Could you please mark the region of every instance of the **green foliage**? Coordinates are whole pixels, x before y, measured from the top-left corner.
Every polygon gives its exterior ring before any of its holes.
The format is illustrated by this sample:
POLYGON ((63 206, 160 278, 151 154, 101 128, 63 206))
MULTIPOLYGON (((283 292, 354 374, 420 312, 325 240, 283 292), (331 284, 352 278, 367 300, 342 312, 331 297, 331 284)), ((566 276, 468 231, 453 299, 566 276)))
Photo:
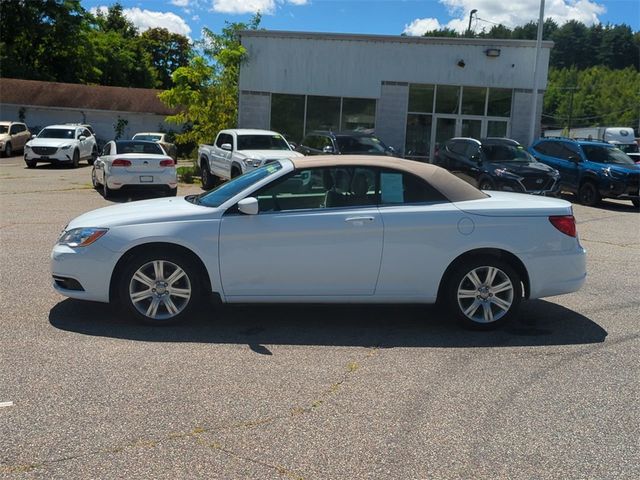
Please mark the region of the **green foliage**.
POLYGON ((123 118, 119 116, 118 115, 116 123, 115 122, 113 126, 115 135, 114 140, 119 140, 124 134, 126 128, 129 122, 126 118, 123 118))
POLYGON ((606 125, 637 127, 640 114, 640 73, 631 67, 619 70, 598 66, 582 70, 574 68, 551 69, 549 73, 549 82, 544 101, 543 123, 550 128, 566 128, 571 116, 571 128, 580 127, 606 125))
POLYGON ((179 181, 189 184, 193 183, 199 179, 200 175, 200 171, 199 167, 194 165, 195 166, 181 166, 177 167, 177 173, 179 181))
POLYGON ((0 30, 0 76, 38 80, 149 88, 169 88, 171 74, 178 66, 186 65, 192 48, 186 37, 156 28, 140 34, 134 24, 124 16, 123 8, 118 2, 108 8, 107 12, 100 11, 94 16, 83 8, 80 0, 0 0, 0 16, 2 23, 0 30))
POLYGON ((235 126, 237 122, 237 110, 238 84, 240 65, 246 56, 246 50, 240 43, 239 30, 257 29, 261 18, 259 14, 253 17, 249 24, 241 23, 227 23, 219 35, 207 29, 203 30, 202 50, 203 55, 192 58, 187 66, 178 68, 172 75, 174 87, 160 94, 160 99, 169 107, 178 109, 178 113, 167 118, 167 122, 186 124, 191 128, 176 136, 176 143, 181 144, 192 142, 199 143, 212 143, 217 131, 235 126))

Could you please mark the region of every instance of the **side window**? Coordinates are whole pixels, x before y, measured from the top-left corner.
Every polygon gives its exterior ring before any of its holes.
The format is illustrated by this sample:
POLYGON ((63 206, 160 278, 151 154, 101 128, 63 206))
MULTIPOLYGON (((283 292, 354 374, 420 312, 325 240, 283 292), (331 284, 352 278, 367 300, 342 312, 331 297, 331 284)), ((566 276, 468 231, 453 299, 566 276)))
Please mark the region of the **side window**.
POLYGON ((83 135, 88 138, 92 136, 91 132, 87 129, 85 128, 83 131, 82 135, 83 135))
POLYGON ((451 152, 452 152, 459 155, 463 155, 465 151, 466 146, 464 142, 456 141, 451 141, 447 147, 451 152))
POLYGON ((381 205, 389 205, 446 202, 447 200, 440 192, 422 179, 409 173, 390 170, 383 170, 380 175, 380 181, 381 205))
POLYGON ((552 156, 556 156, 556 150, 554 147, 554 142, 545 141, 540 143, 534 147, 534 151, 535 150, 544 155, 552 156))
POLYGON ((228 143, 232 145, 233 148, 233 139, 232 135, 223 133, 219 134, 219 135, 215 145, 221 149, 223 144, 228 143))
POLYGON ((303 146, 313 148, 313 139, 314 137, 310 135, 307 135, 307 136, 303 138, 303 140, 299 143, 303 146))
POLYGON ((110 155, 111 147, 111 143, 107 143, 104 147, 102 155, 105 156, 106 156, 110 155))
POLYGON ((372 206, 377 204, 378 194, 376 187, 376 171, 370 168, 356 167, 341 167, 339 168, 315 168, 296 171, 274 184, 266 186, 253 195, 258 199, 260 212, 267 212, 345 207, 372 206))
POLYGON ((17 124, 12 124, 9 131, 9 134, 13 135, 19 132, 17 124))
POLYGON ((27 130, 26 125, 22 124, 18 124, 18 132, 25 132, 27 130))
POLYGON ((464 155, 469 159, 471 159, 471 157, 475 155, 479 155, 480 151, 480 146, 476 143, 472 142, 468 142, 465 147, 464 155))
POLYGON ((556 145, 557 151, 556 156, 564 160, 568 161, 571 156, 579 156, 578 152, 574 145, 563 142, 557 142, 556 145))

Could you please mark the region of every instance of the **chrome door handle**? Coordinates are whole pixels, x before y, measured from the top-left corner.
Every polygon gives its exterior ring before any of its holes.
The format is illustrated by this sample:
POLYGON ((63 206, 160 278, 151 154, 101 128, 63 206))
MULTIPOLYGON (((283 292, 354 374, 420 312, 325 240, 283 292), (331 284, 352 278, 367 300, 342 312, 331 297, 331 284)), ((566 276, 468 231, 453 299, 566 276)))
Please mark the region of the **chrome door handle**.
POLYGON ((370 222, 374 221, 374 217, 372 216, 364 216, 360 217, 346 217, 345 222, 353 223, 359 225, 365 224, 363 223, 365 222, 370 222))

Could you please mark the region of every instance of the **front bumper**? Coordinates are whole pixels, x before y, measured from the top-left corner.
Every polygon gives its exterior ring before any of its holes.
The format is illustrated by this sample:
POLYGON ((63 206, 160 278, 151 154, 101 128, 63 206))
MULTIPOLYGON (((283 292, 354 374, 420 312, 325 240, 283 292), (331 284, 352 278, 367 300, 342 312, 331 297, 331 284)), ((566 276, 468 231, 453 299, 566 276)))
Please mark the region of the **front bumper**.
POLYGON ((117 253, 100 246, 99 241, 89 246, 76 248, 55 244, 51 254, 51 264, 52 284, 54 289, 61 294, 70 298, 109 303, 109 290, 112 273, 118 258, 117 253))
POLYGON ((34 161, 46 163, 71 163, 73 160, 73 148, 63 150, 59 149, 51 154, 36 154, 33 150, 25 149, 24 152, 24 161, 34 161))
POLYGON ((550 178, 543 182, 543 188, 538 189, 534 188, 527 189, 527 186, 520 180, 496 177, 496 182, 499 190, 543 196, 558 197, 560 196, 560 185, 557 179, 550 178))
POLYGON ((613 198, 623 200, 635 200, 640 199, 640 180, 630 181, 621 181, 614 179, 609 179, 611 180, 602 181, 599 186, 600 195, 604 198, 613 198))

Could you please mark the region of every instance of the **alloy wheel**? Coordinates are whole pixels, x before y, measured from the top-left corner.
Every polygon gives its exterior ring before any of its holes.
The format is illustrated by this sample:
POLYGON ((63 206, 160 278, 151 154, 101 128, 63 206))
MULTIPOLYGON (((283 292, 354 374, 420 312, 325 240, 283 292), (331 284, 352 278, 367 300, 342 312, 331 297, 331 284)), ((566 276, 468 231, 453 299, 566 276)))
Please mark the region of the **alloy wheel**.
POLYGON ((486 324, 498 321, 509 312, 513 304, 515 289, 510 277, 499 268, 492 266, 479 266, 467 273, 462 279, 457 288, 457 299, 459 308, 468 319, 474 322, 486 324))
POLYGON ((129 297, 136 310, 142 315, 152 320, 167 320, 181 313, 188 306, 192 293, 192 284, 187 274, 178 264, 165 260, 154 260, 146 263, 136 270, 129 283, 129 297))

